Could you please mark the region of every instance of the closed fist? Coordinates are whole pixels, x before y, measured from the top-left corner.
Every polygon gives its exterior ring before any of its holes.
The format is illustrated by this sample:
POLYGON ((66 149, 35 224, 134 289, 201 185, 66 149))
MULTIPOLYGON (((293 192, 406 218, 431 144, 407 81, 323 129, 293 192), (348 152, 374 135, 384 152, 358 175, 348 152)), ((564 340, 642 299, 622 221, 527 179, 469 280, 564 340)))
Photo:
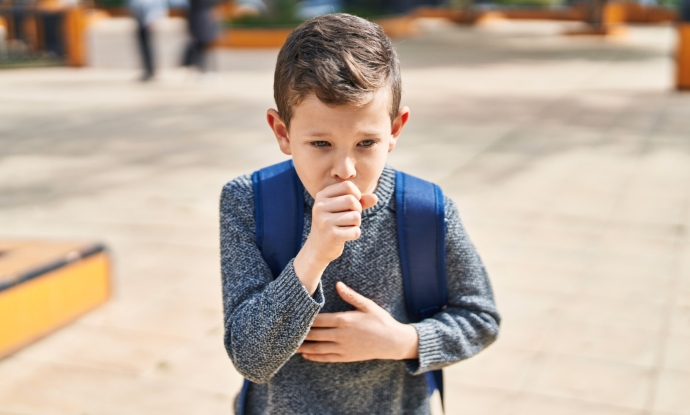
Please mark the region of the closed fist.
POLYGON ((378 198, 373 194, 362 195, 358 188, 349 180, 326 187, 316 194, 314 206, 312 212, 312 225, 308 241, 312 247, 316 250, 316 254, 321 260, 330 262, 338 258, 342 253, 345 242, 358 239, 361 234, 361 211, 376 205, 378 198))

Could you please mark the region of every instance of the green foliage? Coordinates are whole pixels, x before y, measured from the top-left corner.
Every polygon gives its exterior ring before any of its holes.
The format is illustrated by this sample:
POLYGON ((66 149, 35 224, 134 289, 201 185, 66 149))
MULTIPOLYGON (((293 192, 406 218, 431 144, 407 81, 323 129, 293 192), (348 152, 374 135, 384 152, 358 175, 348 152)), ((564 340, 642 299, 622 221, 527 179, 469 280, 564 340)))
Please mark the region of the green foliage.
POLYGON ((65 64, 64 60, 60 58, 48 57, 18 56, 13 56, 11 57, 0 57, 0 70, 5 69, 30 68, 31 67, 41 67, 64 66, 65 64))
POLYGON ((559 6, 564 5, 565 1, 561 0, 494 0, 497 5, 505 6, 522 7, 548 7, 559 6))
POLYGON ((94 0, 94 3, 96 7, 101 8, 120 8, 127 7, 127 0, 94 0))
POLYGON ((347 7, 342 10, 342 12, 352 14, 363 18, 369 20, 373 20, 381 18, 386 17, 392 16, 392 14, 381 8, 369 7, 371 8, 363 7, 347 7))
POLYGON ((370 20, 390 14, 389 5, 390 1, 378 0, 353 0, 348 2, 349 4, 344 8, 343 12, 355 15, 370 20))
POLYGON ((676 9, 678 9, 680 5, 680 0, 658 0, 660 6, 676 9))
MULTIPOLYGON (((225 27, 266 28, 286 28, 295 27, 304 21, 296 15, 298 0, 273 0, 266 2, 268 7, 268 11, 256 16, 245 16, 225 23, 225 27)), ((344 8, 342 12, 353 14, 371 20, 391 15, 386 10, 382 1, 370 0, 357 5, 344 8)), ((105 0, 108 1, 119 1, 117 0, 105 0)))
POLYGON ((256 16, 245 16, 225 23, 229 27, 265 27, 269 28, 290 27, 294 27, 300 24, 303 20, 296 16, 297 4, 298 0, 273 0, 267 3, 268 8, 267 12, 261 14, 256 16))

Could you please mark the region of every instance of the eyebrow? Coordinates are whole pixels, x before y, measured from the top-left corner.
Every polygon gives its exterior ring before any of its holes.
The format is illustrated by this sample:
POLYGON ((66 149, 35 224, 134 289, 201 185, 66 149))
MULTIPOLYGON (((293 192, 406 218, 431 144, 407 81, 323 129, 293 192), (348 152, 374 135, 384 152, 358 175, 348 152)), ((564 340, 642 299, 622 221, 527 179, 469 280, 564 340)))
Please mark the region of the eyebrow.
MULTIPOLYGON (((331 136, 331 134, 327 132, 315 131, 313 132, 309 132, 305 134, 306 136, 315 137, 327 137, 331 136)), ((376 137, 380 135, 378 132, 372 131, 359 131, 358 130, 357 135, 368 137, 376 137)))

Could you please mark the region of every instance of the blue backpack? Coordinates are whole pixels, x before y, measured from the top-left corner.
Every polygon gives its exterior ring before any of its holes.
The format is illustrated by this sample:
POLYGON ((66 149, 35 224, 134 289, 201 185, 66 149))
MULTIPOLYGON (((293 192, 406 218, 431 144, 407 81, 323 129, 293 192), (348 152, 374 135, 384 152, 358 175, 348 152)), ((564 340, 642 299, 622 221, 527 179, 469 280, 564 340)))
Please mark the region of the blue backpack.
MULTIPOLYGON (((397 172, 395 191, 399 251, 407 313, 413 323, 433 316, 447 304, 447 288, 445 270, 445 214, 443 194, 438 186, 402 172, 397 172)), ((254 193, 256 242, 274 277, 277 277, 301 248, 304 222, 304 188, 296 173, 292 161, 288 160, 262 169, 253 173, 252 177, 254 193)), ((441 369, 425 373, 430 396, 437 388, 443 401, 443 378, 441 369)), ((245 379, 239 399, 239 414, 243 415, 250 381, 245 379)))

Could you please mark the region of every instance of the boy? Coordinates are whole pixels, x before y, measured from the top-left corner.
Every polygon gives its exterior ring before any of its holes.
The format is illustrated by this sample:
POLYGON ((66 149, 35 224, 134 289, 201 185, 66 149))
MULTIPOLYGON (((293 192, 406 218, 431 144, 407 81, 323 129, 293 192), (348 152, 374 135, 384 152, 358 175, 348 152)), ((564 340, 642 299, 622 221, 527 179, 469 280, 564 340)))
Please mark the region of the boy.
POLYGON ((398 249, 395 210, 395 171, 385 163, 409 117, 409 108, 400 106, 401 86, 398 58, 390 42, 378 25, 348 14, 333 14, 309 20, 293 31, 278 55, 273 88, 278 110, 268 109, 267 119, 282 152, 292 156, 296 172, 305 189, 304 246, 275 279, 256 244, 253 187, 249 174, 226 184, 221 197, 221 246, 226 349, 237 370, 252 382, 246 394, 245 414, 430 414, 427 379, 419 375, 472 356, 494 341, 498 332, 499 318, 486 272, 462 226, 453 201, 445 198, 447 306, 431 318, 408 325, 398 249))

